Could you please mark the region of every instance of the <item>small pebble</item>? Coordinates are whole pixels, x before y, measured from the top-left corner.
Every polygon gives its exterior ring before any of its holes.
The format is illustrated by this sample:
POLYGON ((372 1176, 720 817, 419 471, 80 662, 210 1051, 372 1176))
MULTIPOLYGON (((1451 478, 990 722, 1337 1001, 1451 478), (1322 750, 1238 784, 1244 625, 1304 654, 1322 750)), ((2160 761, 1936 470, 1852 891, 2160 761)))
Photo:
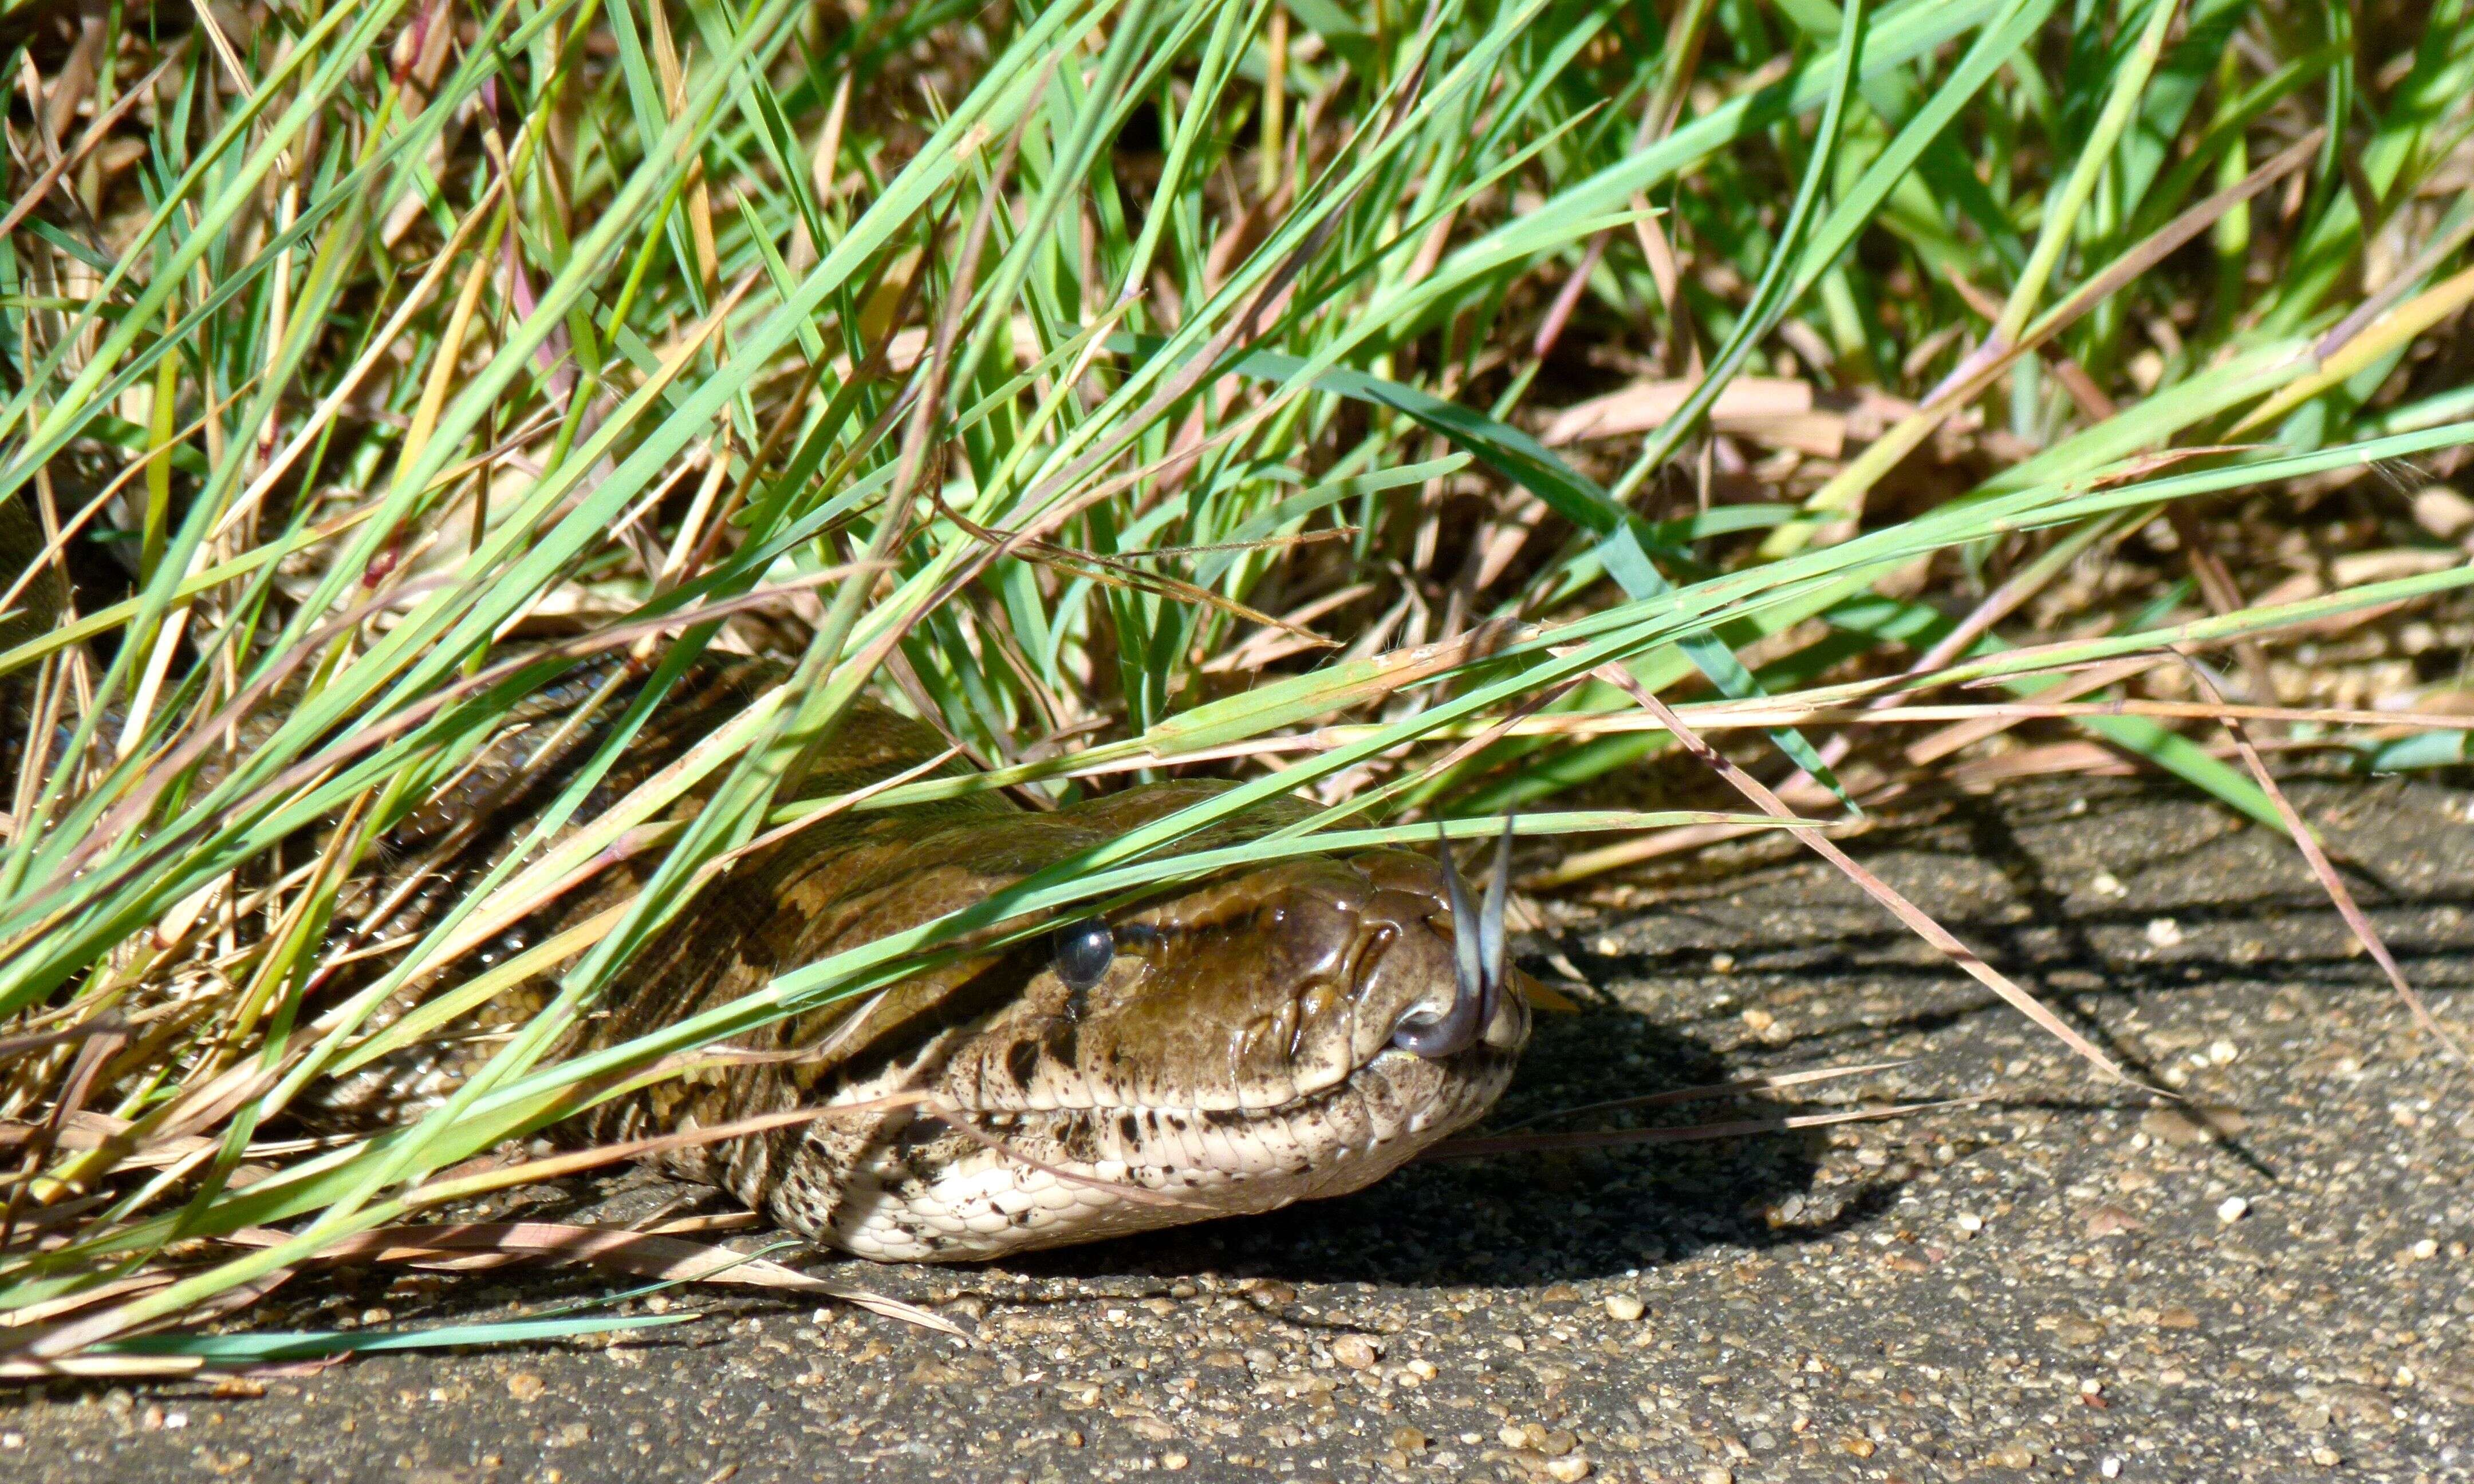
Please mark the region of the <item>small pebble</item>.
POLYGON ((2099 870, 2090 880, 2090 889, 2098 895, 2110 898, 2119 898, 2127 895, 2127 889, 2111 871, 2099 870))
POLYGON ((1171 1451, 1162 1455, 1159 1461, 1162 1469, 1169 1472, 1178 1472, 1188 1468, 1190 1461, 1189 1456, 1183 1453, 1171 1451))
POLYGON ((1571 1454, 1549 1460, 1543 1470, 1548 1476, 1562 1484, 1575 1484, 1590 1475, 1592 1466, 1588 1458, 1578 1454, 1571 1454))
POLYGON ((2100 1475, 2104 1478, 2111 1479, 2119 1477, 2122 1469, 2122 1460, 2117 1456, 2108 1455, 2100 1460, 2098 1468, 2100 1475))
MULTIPOLYGON (((1639 1320, 1645 1311, 1645 1306, 1639 1298, 1631 1294, 1617 1293, 1609 1295, 1604 1301, 1604 1306, 1607 1313, 1615 1320, 1628 1323, 1639 1320)), ((2423 1246, 2431 1245, 2426 1241, 2423 1246)))
POLYGON ((2414 521, 2433 536, 2445 539, 2455 539, 2474 526, 2474 502, 2449 486, 2434 484, 2416 492, 2410 507, 2414 521))
POLYGON ((2244 1197, 2230 1195, 2216 1208, 2216 1216, 2220 1223, 2231 1224, 2244 1218, 2249 1210, 2249 1204, 2244 1197))
POLYGON ((2097 1208, 2087 1218, 2086 1229, 2090 1237, 2101 1237, 2127 1233, 2141 1230, 2142 1224, 2133 1212, 2118 1205, 2108 1204, 2097 1208))
POLYGON ((2106 1331, 2101 1324, 2083 1315, 2067 1311, 2052 1318, 2050 1322, 2053 1332, 2060 1343, 2073 1348, 2087 1348, 2098 1344, 2104 1339, 2106 1331))
POLYGON ((2140 1130, 2155 1139, 2178 1147, 2194 1147, 2205 1144, 2219 1137, 2238 1136, 2249 1128, 2249 1120, 2235 1109, 2209 1107, 2162 1107, 2149 1110, 2141 1117, 2140 1130))
POLYGON ((1349 1369, 1359 1371, 1370 1370, 1379 1362, 1381 1354, 1380 1349, 1362 1335, 1346 1334, 1333 1341, 1331 1347, 1333 1358, 1349 1369))
POLYGON ((1954 1225, 1961 1231, 1972 1234, 1979 1232, 1983 1229, 1984 1223, 1981 1217, 1972 1212, 1962 1212, 1954 1217, 1954 1225))
POLYGON ((507 1391, 513 1400, 521 1402, 537 1400, 546 1392, 546 1383, 538 1374, 525 1371, 515 1373, 508 1376, 506 1383, 507 1391))
POLYGON ((2174 947, 2183 943, 2183 933, 2174 919, 2161 917, 2151 920, 2146 926, 2145 935, 2150 945, 2160 949, 2174 947))

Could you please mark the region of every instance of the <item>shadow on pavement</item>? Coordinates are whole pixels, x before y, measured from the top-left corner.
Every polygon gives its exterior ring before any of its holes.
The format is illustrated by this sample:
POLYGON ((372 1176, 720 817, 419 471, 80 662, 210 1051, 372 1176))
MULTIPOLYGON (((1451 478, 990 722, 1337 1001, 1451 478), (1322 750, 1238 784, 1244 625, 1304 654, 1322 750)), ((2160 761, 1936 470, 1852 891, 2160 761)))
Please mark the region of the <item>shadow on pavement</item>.
MULTIPOLYGON (((1387 1286, 1524 1285, 1604 1277, 1686 1257, 1715 1244, 1759 1247, 1827 1233, 1895 1198, 1886 1185, 1820 1201, 1810 1195, 1821 1141, 1815 1130, 1676 1143, 1414 1163, 1375 1186, 1348 1197, 1300 1204, 1286 1210, 1015 1259, 1008 1268, 1040 1276, 1187 1275, 1200 1271, 1308 1282, 1362 1282, 1387 1286)), ((1575 1014, 1541 1014, 1516 1082, 1485 1127, 1561 1130, 1686 1125, 1784 1116, 1788 1106, 1762 1096, 1719 1097, 1611 1122, 1603 1113, 1561 1120, 1543 1115, 1594 1103, 1724 1082, 1739 1074, 1705 1043, 1633 1011, 1594 1004, 1575 1014)))

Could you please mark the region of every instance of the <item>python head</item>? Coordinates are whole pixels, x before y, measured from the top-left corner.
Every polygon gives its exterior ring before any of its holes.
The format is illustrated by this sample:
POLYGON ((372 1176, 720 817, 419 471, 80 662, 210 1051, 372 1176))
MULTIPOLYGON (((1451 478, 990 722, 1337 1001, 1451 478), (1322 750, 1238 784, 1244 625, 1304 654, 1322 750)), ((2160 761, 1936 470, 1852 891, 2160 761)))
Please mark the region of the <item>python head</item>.
MULTIPOLYGON (((795 1231, 859 1255, 888 1260, 968 1260, 1276 1208, 1361 1189, 1485 1113, 1504 1090, 1530 1030, 1526 977, 1507 963, 1504 919, 1511 834, 1507 828, 1478 901, 1450 861, 1397 850, 1282 861, 1216 877, 1122 912, 1072 922, 1006 954, 967 965, 930 993, 896 993, 827 1039, 917 1048, 888 1056, 838 1055, 829 1097, 861 1106, 915 1097, 898 1112, 820 1119, 766 1157, 770 1180, 728 1180, 795 1231)), ((1055 860, 1104 839, 1187 802, 1147 791, 1025 820, 1007 850, 1055 860)), ((1031 860, 989 860, 984 843, 978 862, 891 864, 861 896, 931 904, 984 889, 987 875, 1017 879, 1031 860)))

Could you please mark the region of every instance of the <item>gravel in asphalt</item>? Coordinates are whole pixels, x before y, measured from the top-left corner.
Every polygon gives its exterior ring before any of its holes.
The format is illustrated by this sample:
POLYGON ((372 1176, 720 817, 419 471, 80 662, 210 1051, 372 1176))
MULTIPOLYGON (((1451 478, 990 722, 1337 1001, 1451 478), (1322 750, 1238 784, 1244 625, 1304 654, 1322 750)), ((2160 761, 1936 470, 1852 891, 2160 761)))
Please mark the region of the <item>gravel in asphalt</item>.
MULTIPOLYGON (((1890 921, 1825 865, 1770 842, 1574 906, 1526 943, 1532 970, 1590 985, 1581 1014, 1547 1017, 1496 1128, 1584 1104, 1754 1075, 1895 1061, 1895 1068, 1752 1098, 1534 1124, 1543 1130, 1769 1118, 1886 1100, 1951 1104, 1886 1123, 1419 1165, 1359 1197, 1127 1242, 960 1270, 825 1263, 832 1275, 934 1306, 973 1333, 968 1344, 842 1307, 697 1289, 672 1300, 695 1324, 526 1349, 371 1357, 312 1375, 148 1387, 66 1384, 0 1395, 0 1479, 768 1482, 772 1480, 2436 1480, 2474 1478, 2474 1081, 2415 1029, 2286 843, 2153 785, 2095 784, 1960 800, 1863 838, 1856 852, 2135 1071, 2187 1100, 2172 1106, 2104 1082, 1890 921)), ((2474 1041, 2474 795, 2434 784, 2387 781, 2298 791, 2398 958, 2458 1037, 2474 1041)), ((612 1285, 589 1274, 452 1277, 391 1269, 296 1283, 261 1321, 307 1328, 499 1318, 612 1285)), ((638 1176, 492 1212, 568 1220, 647 1209, 674 1192, 638 1176)))

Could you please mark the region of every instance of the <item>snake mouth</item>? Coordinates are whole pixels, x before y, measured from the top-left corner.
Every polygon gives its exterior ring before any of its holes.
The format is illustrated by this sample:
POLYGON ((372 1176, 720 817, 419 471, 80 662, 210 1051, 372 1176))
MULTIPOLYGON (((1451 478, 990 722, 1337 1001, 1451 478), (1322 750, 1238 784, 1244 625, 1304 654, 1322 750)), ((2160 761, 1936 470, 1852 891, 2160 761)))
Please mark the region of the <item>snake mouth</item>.
POLYGON ((1256 1179, 1311 1180, 1321 1185, 1343 1180, 1362 1161, 1380 1161, 1350 1186, 1375 1179, 1428 1143, 1467 1126, 1494 1103, 1516 1066, 1517 1052, 1480 1041, 1456 1054, 1447 1069, 1419 1054, 1389 1047, 1338 1081, 1270 1106, 1228 1109, 1136 1105, 954 1113, 1006 1148, 1026 1135, 1080 1170, 1166 1188, 1256 1179))
POLYGON ((865 1257, 965 1262, 1203 1219, 1261 1213, 1303 1200, 1344 1195, 1369 1186, 1485 1113, 1510 1080, 1517 1051, 1480 1041, 1443 1064, 1389 1046, 1340 1081, 1271 1106, 1231 1109, 1135 1106, 945 1112, 879 1145, 852 1173, 848 1197, 825 1223, 834 1243, 865 1257))
POLYGON ((1048 1127, 1073 1121, 1119 1122, 1129 1138, 1133 1128, 1182 1120, 1208 1127, 1226 1128, 1268 1125, 1318 1113, 1337 1100, 1368 1092, 1375 1081, 1397 1078, 1423 1064, 1444 1063, 1443 1082, 1499 1088, 1517 1065, 1519 1043, 1499 1045, 1483 1036, 1445 1059, 1387 1045, 1336 1079, 1301 1089, 1282 1101, 1235 1107, 1202 1106, 1181 1101, 1104 1102, 1075 1104, 972 1106, 950 1102, 933 1104, 937 1119, 964 1118, 991 1134, 1010 1129, 1048 1127))

